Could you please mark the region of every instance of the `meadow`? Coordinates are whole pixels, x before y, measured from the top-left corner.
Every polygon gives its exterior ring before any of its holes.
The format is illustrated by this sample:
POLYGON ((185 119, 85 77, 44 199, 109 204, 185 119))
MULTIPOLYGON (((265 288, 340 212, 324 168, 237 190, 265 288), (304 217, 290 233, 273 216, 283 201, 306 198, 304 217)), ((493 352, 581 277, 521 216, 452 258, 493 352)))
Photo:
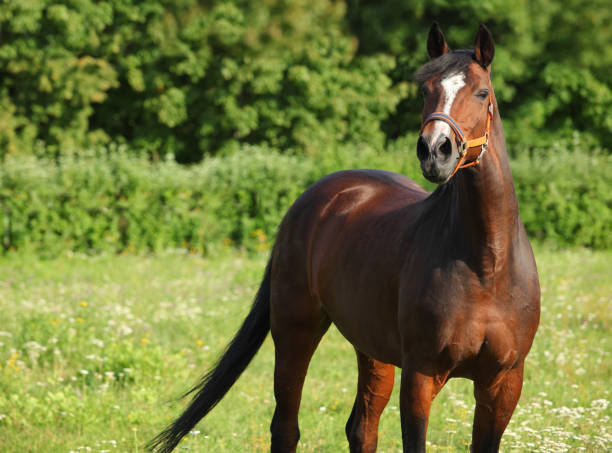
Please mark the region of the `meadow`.
MULTIPOLYGON (((249 308, 267 260, 267 252, 247 253, 229 249, 206 257, 177 251, 154 254, 103 254, 96 256, 66 254, 44 261, 32 255, 10 254, 0 260, 0 449, 4 452, 136 452, 183 408, 186 401, 177 400, 214 361, 240 325, 249 308)), ((540 327, 527 362, 523 396, 502 441, 502 452, 603 452, 612 450, 611 362, 612 280, 610 272, 612 252, 577 249, 556 250, 540 244, 535 248, 542 287, 542 314, 540 327)), ((269 336, 254 361, 218 407, 181 443, 181 451, 205 452, 267 451, 269 443, 268 427, 274 407, 272 388, 273 350, 269 336)), ((353 349, 333 327, 323 340, 311 364, 304 391, 300 419, 302 435, 299 452, 335 452, 348 450, 343 428, 352 406, 356 381, 356 365, 353 349)), ((428 452, 464 452, 468 450, 474 405, 470 381, 452 380, 433 403, 428 437, 428 452)), ((379 452, 401 452, 398 386, 381 420, 379 452)))

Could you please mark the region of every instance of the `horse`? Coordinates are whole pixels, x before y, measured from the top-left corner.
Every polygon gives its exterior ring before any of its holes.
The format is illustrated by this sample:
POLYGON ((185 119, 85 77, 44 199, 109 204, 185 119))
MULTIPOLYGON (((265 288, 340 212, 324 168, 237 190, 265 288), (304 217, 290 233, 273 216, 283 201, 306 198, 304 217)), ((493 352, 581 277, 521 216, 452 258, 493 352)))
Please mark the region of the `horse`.
POLYGON ((195 395, 184 413, 150 443, 148 448, 167 453, 219 402, 250 362, 270 330, 275 348, 274 385, 275 409, 270 428, 272 453, 295 453, 299 439, 298 414, 305 376, 313 353, 332 322, 356 350, 358 370, 357 394, 345 430, 351 452, 375 452, 377 444, 379 418, 391 395, 396 367, 401 369, 400 405, 403 452, 424 453, 431 402, 449 379, 459 377, 473 380, 475 401, 471 452, 497 452, 505 429, 519 400, 523 381, 524 363, 539 324, 540 290, 535 259, 520 217, 497 103, 491 80, 491 65, 494 55, 493 37, 484 24, 477 31, 473 50, 451 50, 437 22, 429 30, 427 48, 430 59, 415 75, 424 95, 422 125, 415 149, 424 177, 439 186, 430 194, 406 176, 379 170, 346 170, 323 177, 300 195, 284 216, 260 286, 247 317, 215 367, 191 390, 195 395))

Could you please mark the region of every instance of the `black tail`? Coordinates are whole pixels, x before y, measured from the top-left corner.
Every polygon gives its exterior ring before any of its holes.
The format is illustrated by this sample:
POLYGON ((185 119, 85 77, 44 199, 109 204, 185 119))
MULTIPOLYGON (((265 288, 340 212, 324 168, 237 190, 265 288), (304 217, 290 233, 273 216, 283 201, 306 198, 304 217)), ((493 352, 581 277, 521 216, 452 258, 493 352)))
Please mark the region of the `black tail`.
POLYGON ((263 279, 251 309, 240 329, 226 349, 214 368, 204 375, 200 383, 183 396, 196 392, 189 406, 182 415, 148 444, 146 448, 162 453, 169 453, 174 449, 184 436, 188 434, 200 420, 212 410, 228 391, 248 365, 261 346, 267 335, 270 328, 270 270, 271 266, 269 261, 263 279))

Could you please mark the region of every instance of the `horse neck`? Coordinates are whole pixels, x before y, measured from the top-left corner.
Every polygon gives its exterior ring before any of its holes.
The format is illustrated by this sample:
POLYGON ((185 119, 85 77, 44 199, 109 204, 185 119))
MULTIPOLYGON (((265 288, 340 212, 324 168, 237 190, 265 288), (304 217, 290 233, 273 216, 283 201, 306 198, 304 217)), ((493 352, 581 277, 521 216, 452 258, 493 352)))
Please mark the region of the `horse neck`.
POLYGON ((456 185, 458 205, 463 213, 457 219, 463 224, 456 230, 463 230, 464 238, 482 264, 484 273, 494 272, 505 264, 518 223, 518 205, 506 149, 502 123, 496 107, 489 142, 489 148, 478 166, 460 172, 456 185))
POLYGON ((518 206, 505 145, 505 140, 501 120, 495 107, 495 115, 492 121, 488 149, 478 166, 462 170, 448 183, 437 190, 438 194, 432 198, 432 213, 446 212, 445 218, 444 233, 440 239, 440 246, 452 249, 463 255, 467 255, 479 275, 484 276, 494 274, 505 266, 518 223, 518 206))

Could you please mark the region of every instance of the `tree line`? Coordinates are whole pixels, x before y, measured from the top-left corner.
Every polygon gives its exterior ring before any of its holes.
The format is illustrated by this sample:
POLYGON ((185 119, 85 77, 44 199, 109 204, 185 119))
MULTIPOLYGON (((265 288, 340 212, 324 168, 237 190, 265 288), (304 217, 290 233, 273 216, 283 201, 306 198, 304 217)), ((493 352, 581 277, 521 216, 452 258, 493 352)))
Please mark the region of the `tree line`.
POLYGON ((123 144, 134 153, 186 163, 199 161, 205 156, 230 154, 248 144, 307 154, 328 145, 367 145, 381 150, 399 137, 418 128, 422 102, 411 74, 426 61, 426 31, 434 19, 440 23, 452 47, 470 47, 478 23, 487 23, 497 41, 493 79, 512 153, 547 147, 551 140, 572 142, 579 135, 586 148, 612 148, 612 11, 604 0, 535 0, 528 2, 391 0, 384 2, 369 0, 177 0, 8 0, 0 4, 0 156, 23 154, 50 157, 78 154, 94 147, 123 144))

